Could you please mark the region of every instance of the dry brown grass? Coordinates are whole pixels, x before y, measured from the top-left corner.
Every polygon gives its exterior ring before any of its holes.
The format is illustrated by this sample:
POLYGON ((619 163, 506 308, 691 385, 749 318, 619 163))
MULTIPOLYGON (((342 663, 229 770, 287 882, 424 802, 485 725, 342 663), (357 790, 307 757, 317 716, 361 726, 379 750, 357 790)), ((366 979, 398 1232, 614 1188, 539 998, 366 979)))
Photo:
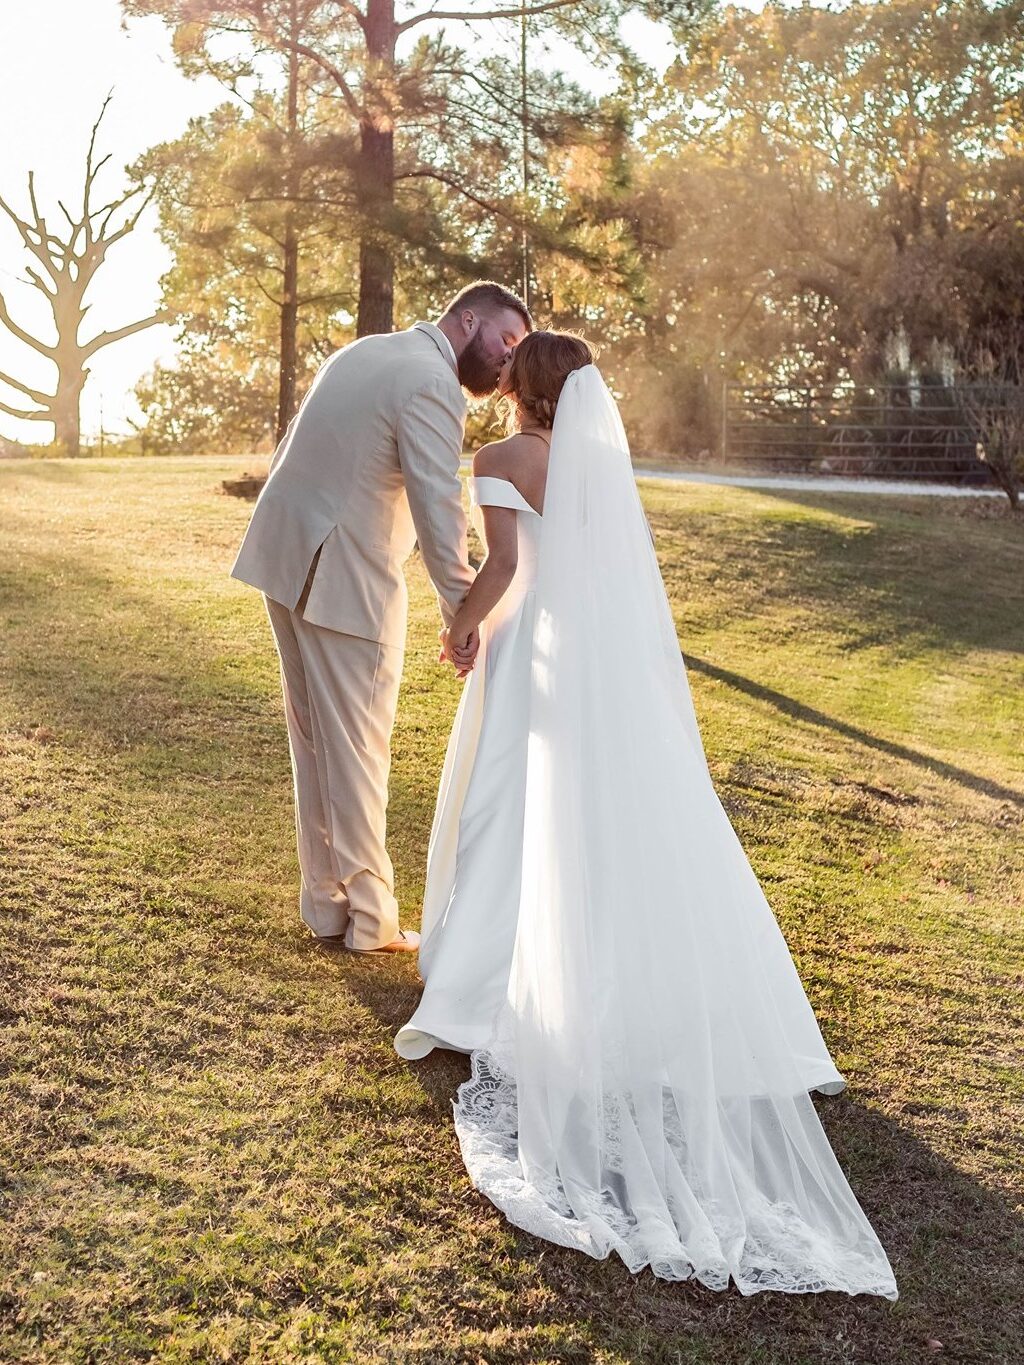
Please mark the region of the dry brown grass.
MULTIPOLYGON (((1024 999, 1020 846, 1024 537, 1014 522, 961 521, 913 507, 645 485, 716 781, 782 922, 850 1091, 820 1108, 834 1145, 895 1264, 900 1302, 722 1294, 656 1282, 519 1235, 467 1185, 448 1107, 464 1063, 444 1057, 407 1067, 389 1045, 417 995, 412 963, 363 961, 317 951, 297 924, 288 767, 273 656, 258 600, 225 574, 249 507, 215 492, 232 461, 4 464, 0 713, 3 959, 3 1359, 22 1361, 698 1362, 779 1364, 1024 1361, 1021 1265, 1024 999)), ((415 924, 434 789, 457 691, 431 661, 435 623, 420 569, 414 572, 412 640, 396 740, 391 840, 406 923, 415 924)))

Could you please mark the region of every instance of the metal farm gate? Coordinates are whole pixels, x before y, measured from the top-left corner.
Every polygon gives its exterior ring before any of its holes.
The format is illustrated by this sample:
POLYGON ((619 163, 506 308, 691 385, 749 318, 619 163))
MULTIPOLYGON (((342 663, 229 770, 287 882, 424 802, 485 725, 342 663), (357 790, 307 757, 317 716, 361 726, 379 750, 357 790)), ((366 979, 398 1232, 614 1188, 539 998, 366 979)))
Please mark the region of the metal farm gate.
POLYGON ((990 472, 979 454, 977 433, 963 411, 954 387, 938 384, 842 384, 831 386, 753 385, 727 381, 723 390, 722 425, 722 460, 730 467, 760 472, 951 480, 959 483, 990 484, 990 472))

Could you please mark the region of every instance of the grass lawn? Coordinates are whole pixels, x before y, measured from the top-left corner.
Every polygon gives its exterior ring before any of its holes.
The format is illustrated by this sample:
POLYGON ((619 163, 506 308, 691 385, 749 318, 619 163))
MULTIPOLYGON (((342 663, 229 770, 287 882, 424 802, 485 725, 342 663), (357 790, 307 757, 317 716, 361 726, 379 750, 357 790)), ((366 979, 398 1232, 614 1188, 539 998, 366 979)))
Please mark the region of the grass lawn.
MULTIPOLYGON (((901 1300, 724 1295, 638 1276, 516 1233, 467 1183, 450 1120, 450 1098, 466 1067, 459 1057, 404 1064, 389 1043, 418 996, 413 962, 353 958, 315 948, 298 920, 288 757, 272 646, 258 595, 226 577, 250 507, 215 491, 242 463, 167 459, 0 464, 0 830, 3 1017, 0 1356, 5 1361, 641 1362, 645 1365, 1024 1361, 1024 1126, 1021 825, 1024 808, 1024 526, 992 508, 644 484, 716 783, 780 919, 849 1091, 819 1106, 834 1147, 894 1263, 901 1300)), ((434 792, 458 684, 433 664, 436 620, 419 562, 411 573, 413 622, 394 751, 390 838, 405 924, 416 926, 434 792)))

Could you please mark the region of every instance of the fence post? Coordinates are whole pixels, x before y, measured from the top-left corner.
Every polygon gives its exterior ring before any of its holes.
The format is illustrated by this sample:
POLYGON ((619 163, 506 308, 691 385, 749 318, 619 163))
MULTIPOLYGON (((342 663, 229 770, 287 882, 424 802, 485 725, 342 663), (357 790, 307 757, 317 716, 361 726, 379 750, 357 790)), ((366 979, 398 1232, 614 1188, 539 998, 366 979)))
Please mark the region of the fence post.
POLYGON ((720 445, 721 449, 721 460, 724 466, 728 463, 728 397, 729 381, 723 378, 722 385, 722 411, 720 445))

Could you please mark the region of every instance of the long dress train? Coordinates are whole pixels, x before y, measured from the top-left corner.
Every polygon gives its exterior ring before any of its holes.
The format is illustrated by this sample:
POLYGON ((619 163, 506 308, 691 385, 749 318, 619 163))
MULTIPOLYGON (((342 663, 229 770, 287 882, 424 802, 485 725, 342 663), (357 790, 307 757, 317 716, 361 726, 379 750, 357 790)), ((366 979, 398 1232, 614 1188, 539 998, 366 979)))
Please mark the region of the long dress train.
MULTIPOLYGON (((448 754, 431 841, 422 961, 426 985, 421 1006, 395 1043, 408 1056, 439 1044, 472 1052, 473 1077, 459 1091, 454 1118, 464 1158, 473 1182, 519 1227, 600 1258, 615 1250, 629 1268, 724 1289, 731 1278, 742 1292, 839 1290, 897 1296, 892 1270, 829 1145, 807 1091, 842 1087, 779 929, 711 783, 665 593, 638 497, 618 411, 595 366, 571 374, 557 407, 543 519, 519 507, 522 573, 464 693, 448 754)), ((513 496, 503 481, 477 480, 476 499, 513 496)))

